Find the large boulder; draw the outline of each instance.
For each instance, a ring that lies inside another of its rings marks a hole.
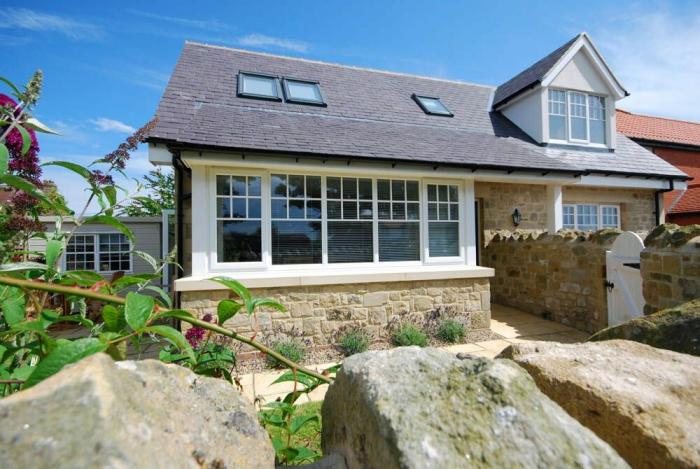
[[[185,368],[152,360],[115,362],[106,354],[97,354],[82,360],[32,388],[0,400],[0,459],[2,467],[63,468],[109,467],[114,468],[146,467],[151,468],[257,468],[274,467],[274,451],[267,434],[257,421],[253,406],[233,386],[222,380],[198,376]]]
[[[622,324],[604,329],[590,337],[588,341],[601,341],[615,339],[623,339],[635,341],[656,347],[693,355],[700,356],[700,298],[684,304],[659,311],[653,314],[633,319]]]
[[[347,358],[326,395],[322,408],[324,453],[337,452],[344,455],[349,468],[436,468],[491,467],[628,467],[612,449],[541,393],[526,372],[508,360],[492,360],[475,357],[460,359],[444,351],[414,347],[404,347],[390,350],[363,353]]]
[[[578,344],[562,344],[550,342],[532,342],[516,344],[502,352],[501,356],[511,358],[530,373],[541,390],[618,451],[634,467],[700,467],[700,358],[659,349],[635,342],[618,340]]]

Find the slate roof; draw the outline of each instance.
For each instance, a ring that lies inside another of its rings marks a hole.
[[[494,98],[494,107],[504,103],[521,92],[540,82],[545,76],[566,53],[581,35],[580,33],[566,43],[532,65],[498,87],[496,90]]]
[[[626,135],[631,138],[659,142],[674,143],[684,145],[697,146],[700,150],[700,123],[659,117],[634,114],[623,110],[617,109],[616,122],[618,131]]]
[[[683,177],[683,173],[622,136],[618,136],[618,149],[615,153],[541,147],[500,113],[488,111],[495,87],[344,66],[188,42],[185,46],[158,107],[156,115],[158,122],[148,139],[187,146],[311,155],[333,158],[363,158],[459,165],[468,167],[530,169],[579,173],[587,171],[620,172]],[[319,81],[328,107],[322,107],[236,97],[237,73],[242,70]],[[413,93],[439,97],[455,117],[426,115],[410,97]]]

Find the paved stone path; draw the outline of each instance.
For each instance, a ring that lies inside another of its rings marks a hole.
[[[448,346],[443,349],[456,354],[462,352],[484,357],[493,358],[511,344],[531,340],[571,343],[584,341],[588,334],[558,323],[542,319],[538,316],[520,311],[516,309],[496,304],[492,304],[491,330],[505,338],[474,343]],[[293,383],[287,383],[271,384],[284,372],[275,370],[243,375],[241,379],[244,394],[253,401],[256,395],[264,402],[270,402],[283,397],[293,389]],[[322,400],[324,396],[328,386],[324,385],[313,392],[308,397],[303,397],[301,403],[305,400],[312,401]],[[334,365],[334,362],[310,366],[317,371],[321,371]]]

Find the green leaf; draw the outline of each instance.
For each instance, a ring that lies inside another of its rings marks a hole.
[[[252,314],[257,307],[270,307],[282,312],[286,311],[286,307],[274,300],[269,298],[252,298],[246,302],[246,306],[248,314]]]
[[[91,286],[98,282],[104,281],[104,278],[99,274],[95,272],[91,271],[68,271],[63,274],[64,279],[65,277],[74,281],[79,285],[84,286]]]
[[[133,232],[129,228],[116,218],[112,216],[104,215],[98,215],[87,218],[84,223],[87,224],[104,224],[109,225],[117,229],[133,242],[134,240]]]
[[[13,326],[24,320],[25,316],[25,296],[23,291],[19,288],[7,286],[2,286],[0,289],[0,307],[8,325]]]
[[[59,166],[74,172],[84,178],[85,180],[90,181],[92,173],[86,168],[78,164],[66,161],[52,161],[42,164],[42,166]]]
[[[178,331],[170,326],[160,325],[155,325],[144,328],[144,332],[150,332],[164,337],[170,341],[184,352],[188,356],[192,363],[196,363],[196,360],[193,349],[185,337]]]
[[[0,76],[0,81],[1,81],[8,85],[13,91],[15,96],[17,96],[21,95],[21,92],[20,91],[12,82],[5,78]]]
[[[24,121],[24,126],[32,129],[39,132],[56,135],[60,135],[60,134],[47,126],[34,117],[30,117]]]
[[[52,239],[47,242],[46,247],[45,253],[46,265],[48,269],[53,269],[53,268],[61,253],[63,249],[63,242],[55,239]]]
[[[121,331],[126,325],[124,310],[122,308],[118,308],[112,305],[105,305],[102,310],[102,317],[105,324],[108,330],[114,332]]]
[[[136,331],[140,330],[145,326],[150,315],[155,305],[155,301],[152,297],[132,292],[129,292],[126,297],[125,314],[126,321],[131,328]]]
[[[98,338],[82,338],[72,341],[59,341],[57,345],[36,367],[25,383],[23,389],[27,389],[60,371],[65,366],[69,364],[74,363],[90,355],[103,351],[107,348],[107,344],[102,343]]]
[[[172,299],[168,293],[162,288],[154,285],[148,285],[143,288],[157,293],[163,301],[164,305],[171,309],[173,305]]]
[[[158,267],[158,262],[154,257],[147,253],[142,251],[136,250],[132,251],[142,259],[146,262],[152,267],[154,271],[157,271],[159,266]]]
[[[21,177],[9,174],[0,174],[0,182],[22,191],[34,198],[46,204],[51,208],[55,208],[55,204],[40,190],[32,183]]]
[[[9,156],[9,152],[7,148],[4,143],[0,143],[0,174],[5,174],[8,170]]]
[[[161,312],[157,314],[155,319],[159,320],[171,317],[178,319],[185,319],[193,317],[191,313],[185,310],[176,309],[172,309],[167,311]]]
[[[289,433],[294,434],[307,424],[314,421],[318,423],[318,415],[302,415],[294,417],[292,419],[289,431]]]
[[[236,295],[247,303],[252,297],[250,291],[242,284],[238,281],[227,277],[221,276],[210,279],[225,286],[234,292]]]
[[[117,195],[116,188],[113,186],[107,186],[103,188],[103,191],[109,203],[110,207],[112,207],[116,204],[117,200]]]
[[[318,381],[317,379],[302,372],[297,369],[296,375],[291,371],[287,371],[278,377],[272,384],[297,381],[302,384],[307,388],[318,385]]]
[[[17,125],[15,128],[19,131],[22,137],[22,141],[21,154],[23,157],[27,153],[30,148],[32,142],[31,137],[27,130],[21,125]]]
[[[127,276],[124,276],[111,283],[112,288],[116,291],[119,291],[134,285],[141,285],[147,282],[152,279],[142,275],[131,275]]]
[[[234,300],[226,299],[219,302],[217,309],[218,322],[221,326],[229,319],[233,317],[240,309],[242,305]]]
[[[303,446],[295,447],[297,453],[296,457],[290,462],[299,463],[308,460],[316,460],[319,456],[318,452],[312,450]]]
[[[31,271],[36,270],[44,272],[47,268],[45,264],[34,262],[21,262],[19,263],[0,264],[0,272],[12,272]]]

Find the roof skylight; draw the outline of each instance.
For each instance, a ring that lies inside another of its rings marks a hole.
[[[440,100],[440,98],[427,96],[421,96],[414,93],[412,97],[426,114],[434,115],[438,115],[452,117],[453,115]]]
[[[262,99],[281,101],[281,94],[279,88],[277,77],[267,75],[244,72],[239,72],[238,79],[238,95],[241,96]]]
[[[318,82],[284,78],[282,80],[285,96],[287,102],[325,106],[325,103]]]

